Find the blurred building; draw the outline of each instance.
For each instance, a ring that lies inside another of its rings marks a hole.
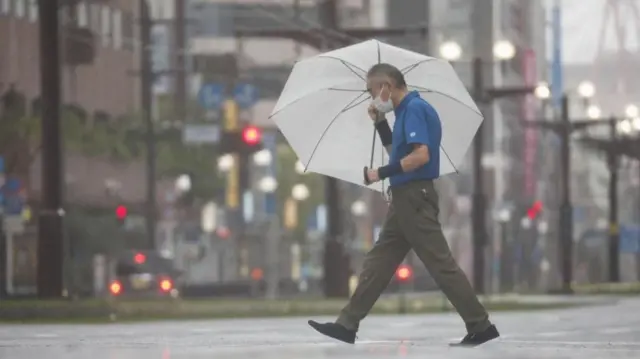
[[[115,0],[106,2],[78,1],[64,7],[61,18],[63,43],[63,98],[65,103],[80,107],[89,114],[101,113],[113,116],[123,115],[134,110],[136,106],[137,80],[130,72],[134,67],[137,58],[133,45],[135,12],[137,1]],[[40,86],[40,69],[37,0],[2,0],[0,4],[0,43],[2,47],[0,54],[0,91],[5,92],[11,85],[31,102],[39,98]]]
[[[484,83],[486,87],[517,86],[533,86],[546,77],[545,12],[540,1],[529,0],[443,0],[430,2],[430,53],[439,57],[439,46],[446,41],[456,41],[463,50],[462,58],[454,66],[464,82],[472,87],[471,63],[474,57],[482,58]],[[544,189],[539,187],[540,153],[544,140],[541,134],[524,126],[524,121],[530,121],[541,116],[540,105],[531,96],[500,99],[484,110],[485,152],[483,159],[486,182],[485,192],[490,202],[488,217],[490,241],[499,235],[492,219],[496,210],[508,205],[514,209],[514,222],[517,227],[524,208],[537,198]],[[456,224],[451,236],[458,242],[455,246],[463,268],[470,274],[472,255],[470,241],[470,197],[473,191],[472,172],[468,162],[457,176],[448,180],[456,189],[450,192],[454,215],[459,215],[451,221]],[[516,53],[513,59],[500,62],[494,58],[493,45],[499,40],[508,40],[515,45]]]

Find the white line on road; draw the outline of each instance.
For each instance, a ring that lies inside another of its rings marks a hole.
[[[519,340],[510,339],[506,340],[501,340],[500,343],[515,344],[540,345],[543,346],[570,346],[593,347],[599,347],[606,346],[612,348],[618,346],[630,347],[629,349],[633,348],[635,350],[640,349],[640,342],[627,342],[605,341],[561,341]]]
[[[34,337],[39,338],[57,338],[58,336],[57,334],[49,333],[37,333],[39,334],[35,334]]]
[[[574,334],[578,332],[579,331],[557,331],[555,332],[545,332],[536,334],[536,336],[545,337],[555,337],[562,336],[570,334]]]
[[[606,334],[621,334],[633,332],[636,329],[628,327],[623,327],[619,328],[606,328],[604,329],[599,331],[599,333]]]

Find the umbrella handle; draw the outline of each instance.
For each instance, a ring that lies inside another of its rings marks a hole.
[[[364,181],[365,185],[370,185],[371,183],[368,177],[368,169],[369,169],[366,165],[363,169],[363,173]]]

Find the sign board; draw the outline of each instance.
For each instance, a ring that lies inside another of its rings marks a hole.
[[[214,83],[207,83],[202,86],[199,91],[198,95],[198,99],[201,106],[206,109],[211,110],[219,109],[223,103],[225,99],[224,92],[225,88],[222,84]]]
[[[183,142],[189,144],[194,144],[215,143],[219,142],[221,134],[220,133],[220,128],[218,125],[204,124],[198,124],[196,125],[185,125],[183,129]]]
[[[246,83],[241,83],[236,85],[234,89],[233,94],[234,99],[238,105],[242,109],[246,109],[251,107],[257,103],[259,96],[258,89],[254,85]]]
[[[620,251],[624,253],[640,253],[640,225],[622,225],[620,232]]]

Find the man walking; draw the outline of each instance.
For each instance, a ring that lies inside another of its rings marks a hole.
[[[469,281],[454,259],[442,231],[439,219],[438,197],[433,182],[439,175],[440,160],[439,156],[442,133],[441,123],[436,110],[415,91],[408,91],[404,76],[400,70],[391,65],[382,63],[372,67],[367,74],[368,90],[374,100],[368,110],[382,142],[390,156],[389,164],[377,169],[365,169],[364,176],[365,183],[369,184],[388,178],[390,182],[391,203],[378,241],[366,256],[356,290],[335,323],[320,323],[310,320],[309,324],[320,333],[345,342],[354,344],[360,321],[365,318],[392,278],[398,265],[403,261],[410,249],[413,249],[465,323],[468,333],[458,345],[471,346],[482,344],[499,336],[497,329],[489,320],[487,311],[479,301]],[[394,110],[396,120],[392,131],[383,115]]]

